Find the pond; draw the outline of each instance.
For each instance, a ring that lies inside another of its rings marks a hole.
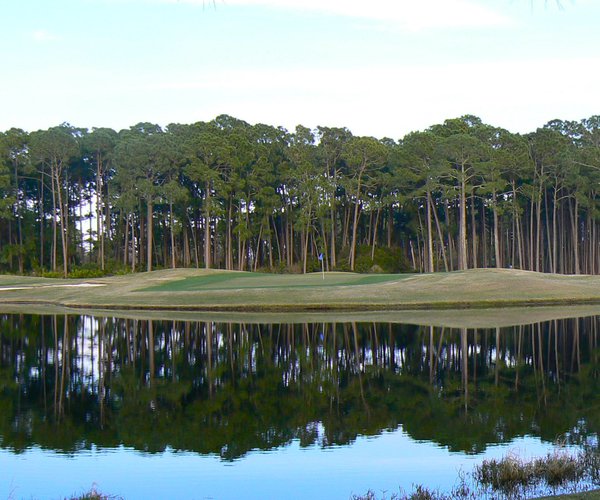
[[[544,455],[557,446],[575,447],[596,440],[600,426],[599,356],[598,343],[599,317],[571,318],[498,328],[450,328],[386,322],[326,322],[266,323],[122,318],[84,315],[41,315],[0,313],[0,498],[60,498],[89,490],[95,484],[100,491],[126,498],[348,498],[353,494],[410,491],[415,483],[448,491],[461,475],[486,458],[516,454],[524,458]]]

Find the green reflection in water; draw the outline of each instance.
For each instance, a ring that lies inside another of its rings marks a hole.
[[[481,453],[491,444],[507,442],[527,434],[551,441],[559,438],[576,445],[598,434],[600,409],[598,349],[598,317],[567,319],[500,329],[459,329],[376,323],[255,324],[97,318],[89,316],[51,316],[7,314],[0,316],[0,446],[19,452],[33,445],[69,453],[94,446],[111,447],[123,445],[151,453],[172,449],[219,455],[226,460],[234,460],[254,449],[265,450],[283,446],[298,438],[302,446],[337,446],[352,443],[359,435],[374,435],[401,427],[414,439],[436,443],[453,451]]]

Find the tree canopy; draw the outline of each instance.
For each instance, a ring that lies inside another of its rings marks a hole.
[[[308,272],[320,269],[320,254],[327,270],[435,272],[480,267],[509,267],[559,273],[598,273],[600,266],[598,220],[600,213],[596,194],[600,173],[600,117],[593,116],[577,122],[554,120],[530,134],[517,134],[485,123],[468,114],[397,139],[354,136],[348,129],[319,126],[315,130],[299,125],[294,131],[263,124],[251,124],[223,114],[209,122],[162,126],[142,122],[119,132],[106,128],[80,129],[67,124],[30,133],[14,128],[0,134],[0,272],[74,274],[81,272],[109,272],[121,269],[140,270],[177,266],[253,270]]]

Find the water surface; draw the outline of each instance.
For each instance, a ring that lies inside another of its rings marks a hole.
[[[360,322],[258,323],[130,319],[76,315],[34,315],[0,314],[0,498],[57,498],[85,490],[97,483],[99,490],[129,498],[316,498],[348,498],[351,493],[410,490],[414,483],[448,490],[460,474],[488,457],[516,453],[522,456],[539,456],[554,448],[557,441],[569,447],[596,440],[600,422],[598,380],[598,317],[559,320],[501,328],[447,328],[394,323]]]

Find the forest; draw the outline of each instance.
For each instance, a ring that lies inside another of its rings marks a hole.
[[[347,128],[297,126],[294,131],[263,124],[251,124],[224,114],[209,122],[161,126],[144,122],[118,132],[109,128],[80,129],[68,124],[32,132],[13,128],[0,134],[0,272],[54,276],[78,276],[182,267],[281,272],[312,272],[320,269],[365,272],[433,272],[485,267],[511,268],[565,274],[600,273],[600,208],[597,191],[600,181],[600,115],[577,121],[553,120],[530,134],[518,134],[487,124],[471,114],[446,121],[398,139],[355,136]]]

